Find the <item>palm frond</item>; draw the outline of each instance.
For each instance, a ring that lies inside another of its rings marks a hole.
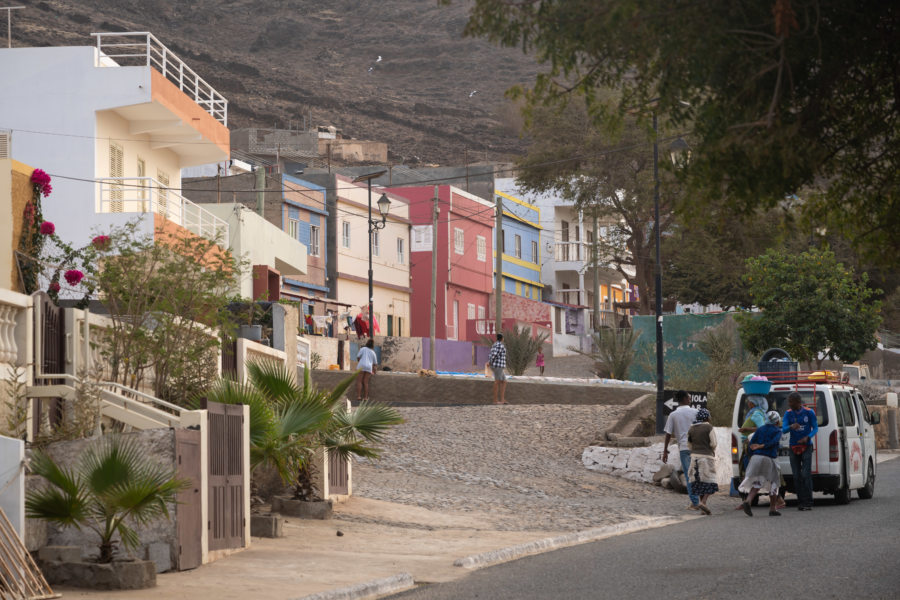
[[[301,390],[297,385],[294,377],[284,363],[265,360],[248,361],[247,366],[248,379],[251,386],[273,403],[281,403],[289,401],[301,394]]]
[[[331,392],[328,396],[329,401],[333,404],[339,400],[345,395],[346,391],[359,375],[359,370],[340,382]]]
[[[272,408],[264,395],[257,390],[252,385],[239,383],[226,379],[221,379],[212,385],[206,394],[207,400],[224,404],[245,404],[249,406],[249,424],[251,445],[263,443],[264,438],[271,433],[273,418]]]
[[[351,411],[344,409],[335,411],[334,418],[337,424],[337,430],[342,431],[344,435],[360,436],[370,442],[380,442],[390,427],[401,424],[405,421],[396,409],[381,403],[369,401],[364,401]]]

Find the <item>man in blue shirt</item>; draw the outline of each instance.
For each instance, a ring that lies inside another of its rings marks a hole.
[[[783,422],[782,431],[790,434],[790,461],[794,479],[794,486],[798,499],[798,510],[803,511],[812,510],[813,492],[811,473],[813,454],[813,439],[818,431],[818,424],[815,412],[808,408],[803,407],[801,396],[798,392],[792,392],[788,397],[789,410],[785,412]]]

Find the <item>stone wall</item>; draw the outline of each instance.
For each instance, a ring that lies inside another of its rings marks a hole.
[[[371,380],[370,399],[377,401],[400,405],[436,406],[457,405],[477,405],[490,404],[492,400],[493,380],[480,376],[455,377],[451,376],[427,377],[407,373],[379,372]],[[509,380],[505,399],[514,404],[625,405],[646,394],[646,388],[634,386],[621,386],[606,384],[551,383],[529,380]],[[345,372],[320,370],[313,371],[312,377],[315,384],[324,389],[332,388],[349,375]],[[351,387],[347,394],[348,398],[355,399],[355,389]]]
[[[653,483],[653,476],[664,464],[661,459],[663,448],[662,441],[649,446],[634,448],[628,448],[597,446],[588,446],[582,454],[582,461],[586,468],[602,473],[609,474],[631,480]],[[715,428],[717,442],[716,455],[717,480],[721,491],[729,489],[732,475],[731,452],[731,429],[726,427]],[[670,448],[668,463],[680,471],[680,461],[677,445],[673,444]]]
[[[380,356],[381,366],[388,366],[392,371],[409,372],[417,372],[423,365],[423,339],[416,337],[385,337],[375,336],[375,343],[380,349]],[[355,353],[352,357],[354,368],[356,357]]]
[[[175,569],[178,548],[176,526],[177,506],[173,503],[168,506],[170,519],[163,518],[143,527],[136,527],[141,545],[133,554],[139,558],[153,560],[156,565],[157,573]],[[175,429],[162,428],[130,433],[120,435],[136,439],[143,455],[150,457],[167,467],[175,468]],[[61,528],[52,523],[47,525],[47,545],[70,546],[81,546],[83,557],[97,556],[99,539],[95,533],[89,529]],[[47,452],[57,463],[66,468],[73,468],[77,463],[78,458],[93,440],[78,440],[54,443],[47,447]],[[41,478],[29,477],[27,483],[28,487],[43,485]],[[119,546],[119,553],[123,555],[127,552]]]

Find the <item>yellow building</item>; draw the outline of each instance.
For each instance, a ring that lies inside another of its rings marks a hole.
[[[409,233],[410,226],[408,201],[398,196],[388,193],[391,204],[385,227],[374,232],[372,248],[374,316],[381,330],[375,332],[381,335],[408,336],[410,329],[410,307]],[[337,250],[336,255],[336,289],[333,295],[339,302],[351,304],[354,317],[368,305],[368,191],[365,184],[354,184],[349,176],[335,175],[336,195]],[[373,220],[382,218],[375,204],[384,191],[381,187],[372,186]]]

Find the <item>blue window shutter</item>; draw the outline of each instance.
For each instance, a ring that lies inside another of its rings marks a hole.
[[[319,226],[320,224],[320,215],[319,215],[315,213],[310,213],[309,216],[311,225]]]
[[[300,220],[298,229],[299,241],[306,246],[309,247],[310,240],[310,236],[309,223]],[[320,246],[321,244],[321,238],[320,240]]]

